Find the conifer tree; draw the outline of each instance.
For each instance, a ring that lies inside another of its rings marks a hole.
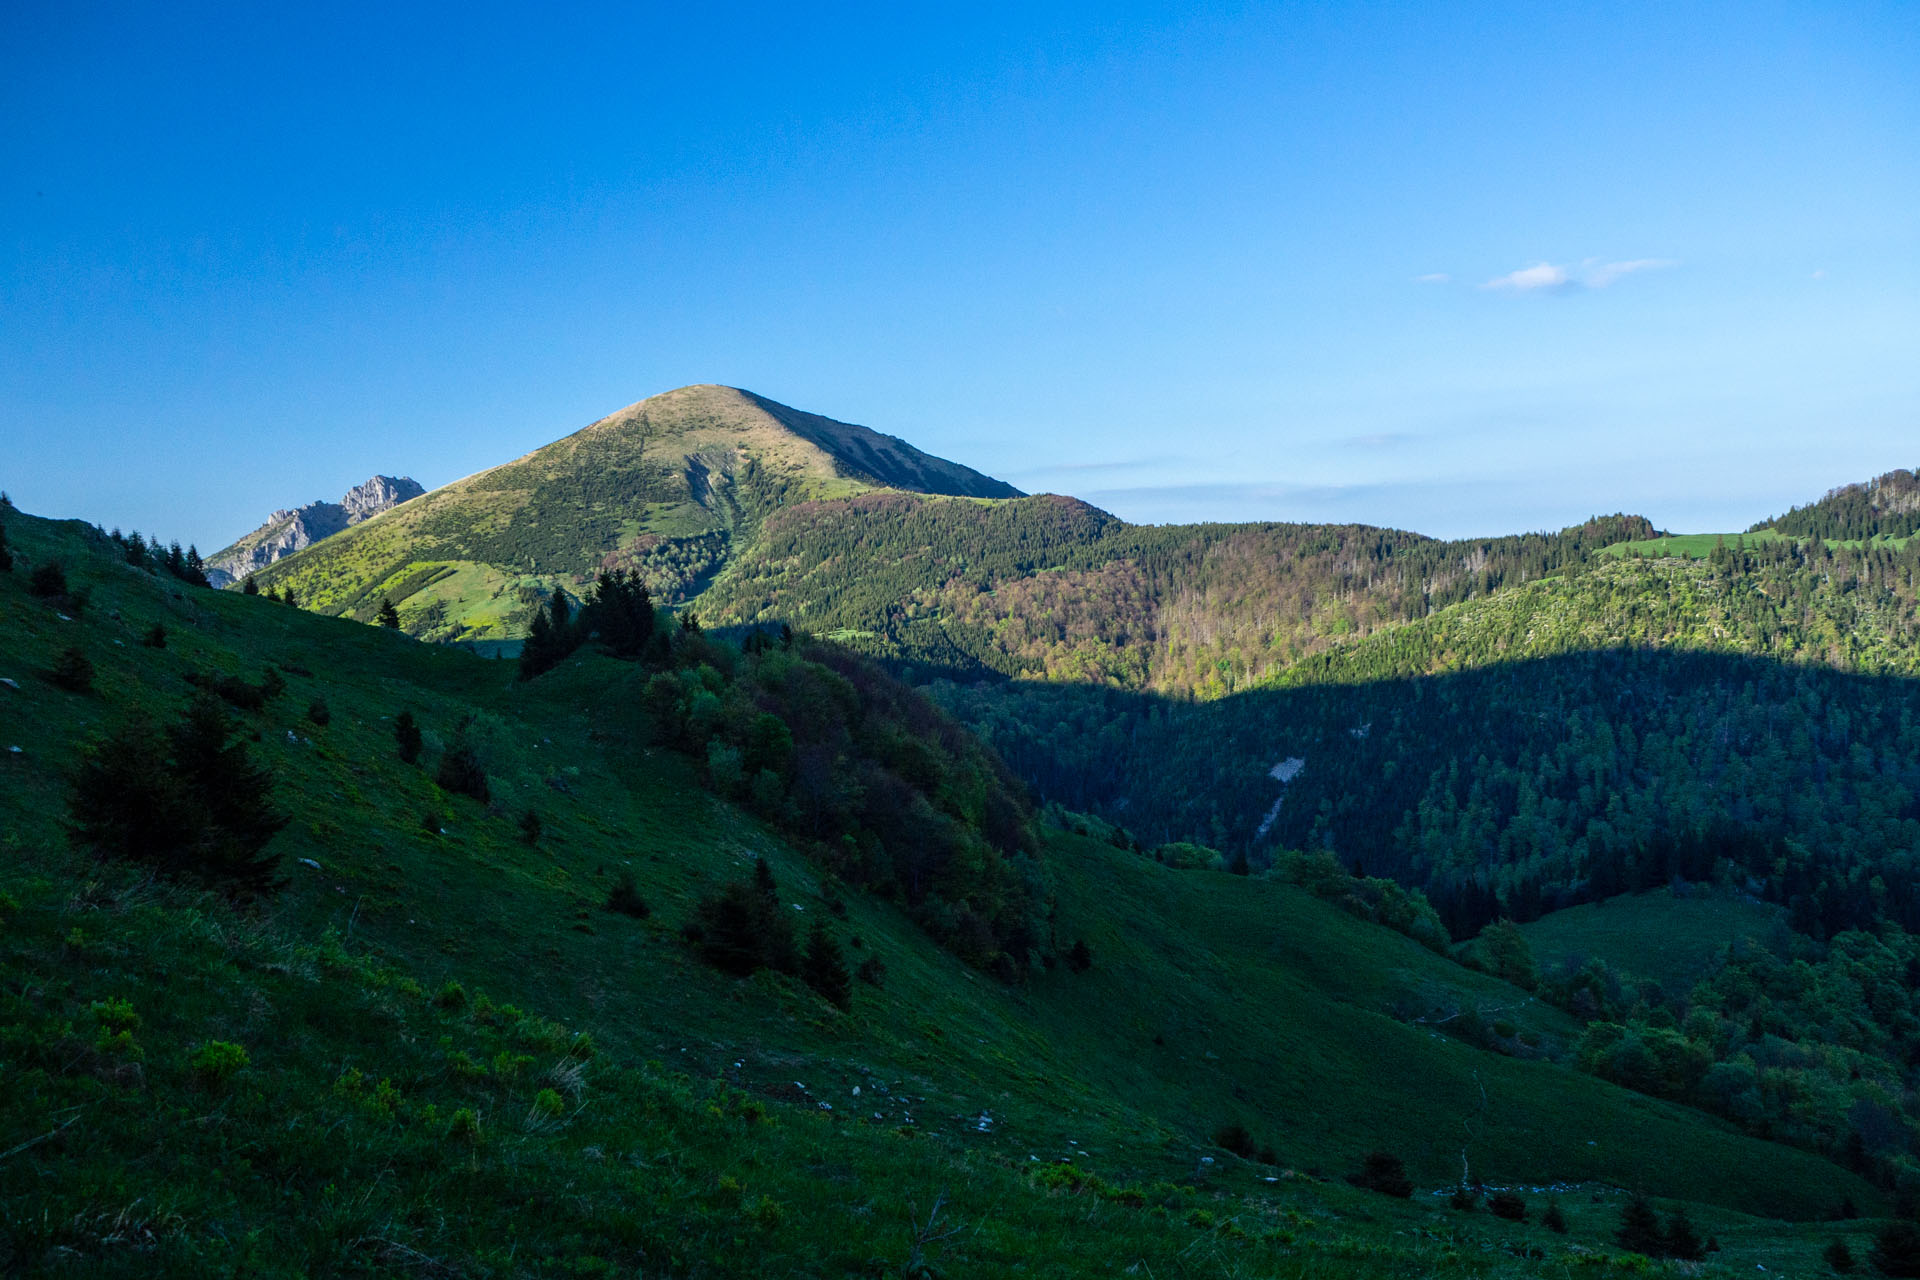
[[[839,945],[829,932],[824,921],[816,920],[811,928],[802,965],[802,975],[808,986],[831,1004],[843,1011],[850,1010],[852,997],[852,980]]]
[[[387,629],[399,629],[400,621],[396,608],[390,598],[383,596],[377,617],[378,625]]]
[[[13,555],[7,544],[5,526],[0,523],[0,573],[10,573],[13,566]]]
[[[401,711],[395,722],[395,734],[400,759],[409,764],[415,764],[419,759],[423,746],[422,732],[410,711]]]
[[[1643,1194],[1635,1193],[1622,1208],[1620,1223],[1616,1233],[1616,1241],[1622,1249],[1650,1257],[1660,1257],[1665,1249],[1665,1235],[1653,1206]]]
[[[242,590],[243,594],[250,596],[256,596],[260,594],[258,585],[254,576],[250,574],[244,579]]]
[[[60,653],[52,670],[51,679],[59,687],[75,693],[87,693],[92,691],[93,666],[86,654],[76,646],[69,646]]]
[[[289,820],[271,807],[272,774],[252,761],[243,742],[232,741],[237,727],[215,700],[202,693],[191,703],[181,721],[161,734],[144,721],[134,721],[87,750],[72,782],[70,831],[77,842],[104,855],[149,862],[166,874],[197,879],[243,893],[262,893],[276,887],[273,856],[264,849]]]
[[[1688,1261],[1700,1261],[1706,1256],[1704,1246],[1683,1206],[1674,1210],[1669,1216],[1662,1237],[1665,1256]]]

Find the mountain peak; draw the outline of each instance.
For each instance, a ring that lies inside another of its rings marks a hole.
[[[349,490],[337,503],[318,500],[293,509],[274,510],[264,524],[207,560],[209,581],[216,587],[238,581],[304,548],[427,492],[411,477],[376,475]]]

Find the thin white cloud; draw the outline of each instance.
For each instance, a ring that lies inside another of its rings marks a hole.
[[[1541,262],[1486,281],[1481,289],[1515,292],[1565,292],[1581,288],[1598,290],[1606,288],[1625,276],[1647,271],[1671,268],[1680,265],[1676,260],[1649,258],[1606,263],[1591,258],[1572,268],[1547,262]]]
[[[1822,268],[1812,272],[1811,278],[1817,281],[1824,280],[1828,277],[1828,273],[1826,269]]]
[[[1668,259],[1639,259],[1601,265],[1590,269],[1585,274],[1582,282],[1592,289],[1604,288],[1626,275],[1651,270],[1667,269],[1679,265],[1677,261]]]
[[[1451,282],[1452,278],[1449,273],[1428,273],[1416,277],[1416,282],[1426,284],[1446,284]]]
[[[1488,281],[1480,287],[1487,289],[1526,292],[1563,289],[1571,282],[1566,268],[1544,262],[1531,267],[1520,269]]]

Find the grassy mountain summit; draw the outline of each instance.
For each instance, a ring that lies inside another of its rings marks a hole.
[[[370,619],[384,597],[396,602],[409,631],[434,639],[507,639],[523,634],[532,609],[555,587],[577,591],[602,569],[638,569],[663,599],[680,599],[698,592],[769,512],[789,503],[844,498],[881,488],[970,498],[1014,498],[1020,491],[966,467],[925,454],[895,437],[794,409],[738,389],[701,384],[641,400],[531,454],[447,485],[310,547],[261,573],[260,585],[293,591],[302,604],[323,612]]]

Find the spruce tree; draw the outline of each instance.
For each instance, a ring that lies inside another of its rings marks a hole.
[[[398,629],[400,625],[400,620],[395,606],[390,598],[383,597],[379,609],[377,617],[378,625],[387,629]]]
[[[1694,1228],[1684,1208],[1676,1208],[1669,1216],[1663,1234],[1663,1250],[1666,1256],[1687,1261],[1699,1261],[1705,1257],[1704,1245]]]
[[[422,732],[410,711],[402,711],[395,720],[395,735],[400,759],[409,764],[414,764],[419,760],[423,746]]]
[[[811,928],[802,965],[802,975],[808,986],[831,1004],[843,1011],[851,1010],[852,982],[840,946],[830,934],[824,921],[816,920]]]
[[[265,846],[290,820],[271,806],[272,772],[252,761],[243,741],[231,741],[238,727],[214,698],[201,694],[190,703],[184,719],[167,732],[175,769],[201,822],[187,853],[188,867],[201,878],[249,893],[261,893],[275,887],[275,857],[264,852]]]
[[[69,646],[60,653],[51,672],[52,682],[61,688],[77,693],[91,693],[94,670],[91,661],[78,646]]]
[[[491,798],[488,778],[475,749],[463,734],[442,756],[436,779],[439,786],[448,791],[467,795],[484,804]]]
[[[243,583],[242,590],[243,594],[250,596],[255,596],[259,595],[259,588],[256,580],[254,576],[250,574],[245,579]]]
[[[13,555],[7,544],[5,526],[0,524],[0,573],[10,573],[13,566]]]
[[[271,807],[272,774],[252,761],[243,742],[233,741],[237,727],[217,701],[202,693],[189,706],[181,721],[161,734],[143,721],[134,721],[86,751],[72,782],[70,831],[77,842],[104,855],[148,862],[167,875],[195,879],[240,893],[263,893],[276,887],[273,856],[264,849],[289,820]]]
[[[143,635],[142,643],[144,647],[163,649],[167,647],[168,634],[164,624],[157,622]]]
[[[1620,1223],[1616,1233],[1616,1241],[1622,1249],[1651,1257],[1659,1257],[1664,1253],[1665,1235],[1653,1206],[1643,1194],[1635,1193],[1622,1208]]]

